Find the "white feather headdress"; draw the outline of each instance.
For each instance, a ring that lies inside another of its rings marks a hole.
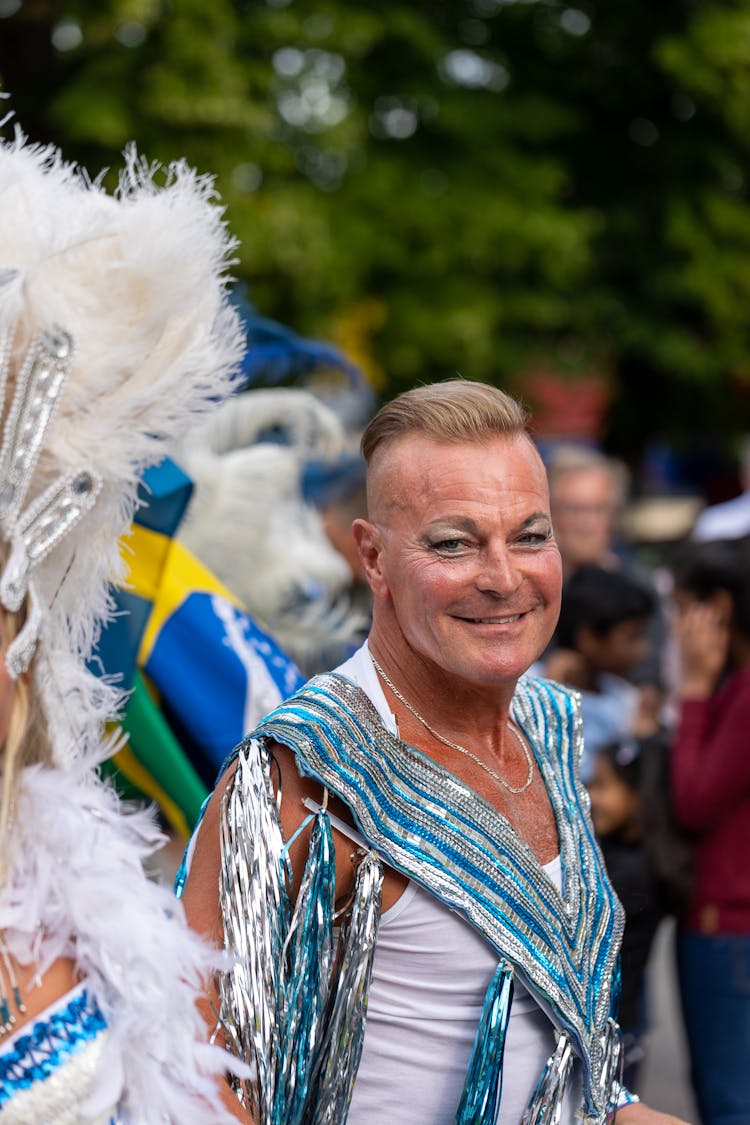
[[[198,176],[183,161],[168,167],[161,189],[154,184],[157,171],[130,150],[114,196],[62,158],[56,149],[29,145],[18,132],[12,141],[0,144],[0,345],[3,357],[3,436],[0,451],[0,541],[8,558],[0,582],[0,602],[14,610],[26,594],[31,623],[7,661],[17,675],[35,649],[34,674],[45,701],[57,761],[98,753],[100,724],[112,715],[119,701],[117,689],[91,675],[85,664],[110,609],[109,583],[122,579],[125,568],[117,541],[132,519],[141,471],[168,453],[168,443],[228,394],[244,346],[237,316],[227,301],[226,273],[232,248],[210,178]]]

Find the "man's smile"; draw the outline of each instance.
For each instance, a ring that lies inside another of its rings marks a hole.
[[[459,618],[471,623],[480,624],[500,625],[513,623],[521,618],[524,614],[519,612],[513,615],[503,616],[495,616],[475,617],[463,616]]]

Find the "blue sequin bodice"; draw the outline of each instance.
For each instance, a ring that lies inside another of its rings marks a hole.
[[[84,986],[79,986],[22,1028],[0,1046],[0,1120],[32,1120],[29,1114],[33,1107],[62,1114],[68,1106],[72,1112],[88,1094],[91,1066],[85,1065],[84,1054],[98,1040],[102,1040],[106,1030],[106,1023],[93,997]],[[23,1106],[23,1113],[15,1112]]]

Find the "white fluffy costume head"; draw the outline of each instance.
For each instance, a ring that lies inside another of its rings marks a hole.
[[[333,460],[346,448],[347,436],[337,416],[311,393],[300,389],[252,390],[230,399],[182,443],[177,457],[196,485],[193,497],[178,535],[188,548],[217,575],[308,676],[339,662],[349,643],[363,630],[367,619],[351,605],[350,590],[352,576],[348,564],[327,537],[320,512],[303,498],[301,473],[307,459]],[[269,432],[281,440],[267,440]]]
[[[27,627],[6,658],[12,674],[20,673],[33,655],[35,683],[49,716],[54,715],[53,748],[56,762],[100,754],[100,726],[118,707],[118,692],[88,671],[85,664],[109,611],[109,584],[124,577],[118,541],[133,516],[140,473],[167,453],[167,444],[228,393],[243,344],[238,321],[227,300],[225,271],[232,248],[210,178],[200,177],[182,162],[169,166],[158,189],[156,171],[130,150],[114,196],[62,159],[56,149],[31,146],[18,134],[0,147],[0,331],[3,437],[0,453],[0,537],[5,565],[0,581],[0,602],[11,611],[28,599]]]

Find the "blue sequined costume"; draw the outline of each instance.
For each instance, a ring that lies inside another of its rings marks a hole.
[[[499,954],[498,971],[490,984],[456,1121],[488,1125],[496,1119],[504,1042],[514,974],[518,974],[557,1030],[557,1047],[542,1075],[524,1120],[530,1124],[555,1121],[568,1083],[573,1054],[583,1060],[583,1119],[604,1123],[624,1098],[619,1086],[619,1030],[613,1016],[617,1002],[617,960],[623,925],[622,910],[607,879],[588,815],[588,799],[578,777],[581,736],[580,716],[573,696],[555,684],[526,678],[519,681],[511,713],[534,750],[557,823],[564,884],[560,895],[508,821],[457,777],[385,730],[372,703],[358,687],[338,674],[318,676],[265,720],[239,751],[240,763],[224,816],[224,856],[245,849],[250,871],[268,873],[264,896],[273,888],[278,903],[280,976],[276,993],[251,966],[239,994],[229,983],[224,1014],[236,1031],[243,1003],[250,1012],[261,1006],[282,1016],[276,1042],[270,1045],[257,1036],[244,1040],[274,1094],[268,1100],[261,1089],[255,1103],[263,1122],[345,1120],[361,1048],[362,1018],[337,1066],[335,1046],[326,1034],[326,1020],[346,1021],[334,970],[333,995],[326,995],[327,982],[308,977],[295,999],[318,1012],[300,1041],[300,1027],[295,1024],[296,1052],[306,1057],[304,1074],[290,1064],[284,1019],[290,1019],[288,981],[299,979],[314,958],[302,945],[321,940],[320,928],[301,939],[301,919],[320,915],[320,899],[309,890],[328,861],[320,858],[320,842],[331,832],[321,809],[294,915],[273,877],[274,854],[283,870],[287,855],[277,840],[265,855],[259,838],[280,827],[272,814],[264,827],[255,821],[253,844],[247,818],[250,803],[266,796],[274,813],[269,748],[274,741],[292,747],[301,773],[315,779],[345,802],[375,856],[428,890],[478,930]],[[378,918],[339,958],[339,963],[371,962]],[[238,943],[229,931],[229,946],[252,945],[263,928],[251,889],[249,908],[252,931]],[[243,897],[236,884],[225,878],[222,897],[227,916]],[[286,1096],[293,1086],[301,1116],[290,1116]],[[324,1075],[336,1075],[335,1094],[325,1087]],[[353,909],[361,911],[369,905],[360,893]],[[350,1005],[350,1018],[364,1013]]]

